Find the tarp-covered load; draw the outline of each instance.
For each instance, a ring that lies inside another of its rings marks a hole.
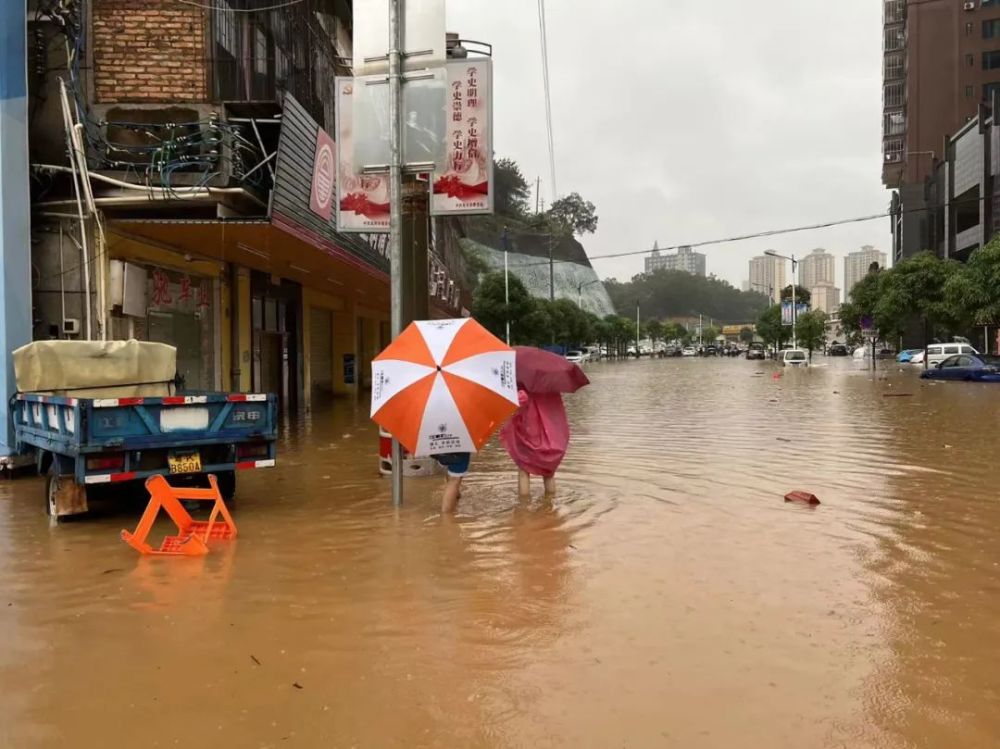
[[[176,374],[176,348],[167,344],[136,341],[78,341],[53,340],[32,342],[13,352],[17,391],[86,398],[161,397],[172,395],[174,391],[173,381]]]

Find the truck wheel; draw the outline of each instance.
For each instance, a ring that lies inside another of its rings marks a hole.
[[[59,486],[59,476],[50,471],[47,473],[46,486],[46,512],[48,516],[57,520],[59,519],[56,513],[56,496]]]
[[[232,505],[235,499],[236,485],[236,475],[235,471],[223,471],[216,474],[217,483],[221,495],[223,499],[228,505]]]

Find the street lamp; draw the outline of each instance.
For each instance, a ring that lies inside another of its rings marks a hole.
[[[792,268],[791,280],[792,296],[792,347],[797,349],[796,324],[797,313],[796,302],[796,288],[795,273],[798,262],[793,255],[789,256],[782,255],[772,250],[765,250],[764,254],[768,256],[781,259],[790,260]]]
[[[511,342],[510,333],[509,290],[508,250],[508,227],[504,226],[503,232],[501,238],[504,256],[504,271],[505,293],[506,340],[506,344],[509,346]]]
[[[595,279],[590,281],[584,282],[577,284],[578,294],[578,307],[582,308],[582,290],[588,286],[593,284],[600,283],[600,279]]]

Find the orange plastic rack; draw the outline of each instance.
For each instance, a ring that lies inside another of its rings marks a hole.
[[[178,556],[197,556],[207,554],[209,541],[236,539],[237,528],[220,494],[215,475],[209,475],[210,489],[172,487],[162,475],[155,475],[147,479],[146,485],[151,497],[134,533],[125,530],[121,530],[121,539],[143,554]],[[168,536],[164,538],[159,549],[154,549],[146,540],[162,508],[178,528],[177,535]],[[195,521],[184,507],[181,500],[210,501],[214,503],[208,521]]]

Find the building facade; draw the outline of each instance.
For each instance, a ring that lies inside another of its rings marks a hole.
[[[1000,2],[996,0],[883,0],[883,184],[893,192],[892,209],[893,257],[898,260],[928,248],[932,242],[929,234],[931,223],[926,211],[929,198],[925,181],[934,171],[936,162],[944,160],[943,144],[991,103],[1000,86]]]
[[[844,257],[844,288],[845,298],[849,298],[853,287],[868,273],[872,263],[877,263],[880,269],[886,267],[887,254],[877,250],[872,246],[866,244],[861,250],[849,253]]]
[[[832,315],[839,312],[841,297],[840,289],[836,287],[833,283],[824,281],[807,288],[810,290],[811,306],[812,309],[822,311],[828,315]]]
[[[386,235],[342,234],[336,228],[332,172],[323,176],[323,145],[335,134],[334,77],[351,75],[351,4],[335,0],[304,0],[278,11],[255,11],[248,0],[184,3],[168,0],[93,0],[87,3],[47,3],[29,23],[32,112],[28,132],[33,184],[34,338],[116,339],[129,337],[172,344],[178,349],[178,369],[188,388],[274,391],[285,408],[297,410],[329,395],[357,396],[370,383],[370,361],[389,340],[389,272]],[[414,289],[425,284],[429,295],[417,298],[421,315],[451,317],[463,313],[461,252],[448,250],[448,225],[420,237],[414,221],[404,225],[404,240],[426,262],[415,262]],[[321,201],[316,184],[329,188]]]
[[[835,284],[835,261],[833,256],[824,249],[818,247],[798,261],[798,284],[804,288],[811,289],[822,284]]]
[[[688,246],[681,246],[676,253],[662,254],[658,249],[654,249],[651,255],[645,259],[645,271],[649,273],[658,270],[674,270],[686,272],[695,275],[706,276],[706,257],[703,253],[695,252]]]
[[[752,258],[749,262],[749,279],[748,284],[750,290],[767,295],[774,303],[780,303],[782,290],[787,285],[786,276],[786,260],[768,255],[762,255]]]

